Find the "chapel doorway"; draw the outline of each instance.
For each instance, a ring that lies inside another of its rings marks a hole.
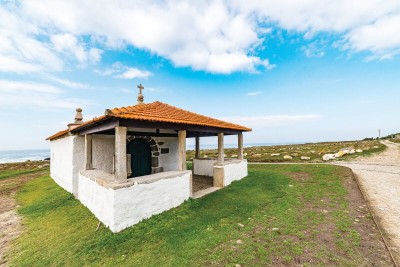
[[[134,140],[128,143],[128,153],[131,154],[131,165],[132,173],[130,177],[135,177],[147,175],[151,174],[151,149],[149,143],[142,139],[134,139]]]

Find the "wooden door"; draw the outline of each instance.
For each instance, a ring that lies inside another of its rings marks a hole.
[[[151,149],[149,143],[142,139],[135,139],[129,143],[128,146],[128,151],[131,155],[131,163],[132,173],[131,177],[135,177],[152,174],[151,173]]]

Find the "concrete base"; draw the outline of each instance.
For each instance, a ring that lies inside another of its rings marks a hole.
[[[224,187],[225,185],[225,172],[224,167],[221,163],[221,165],[217,165],[213,167],[213,183],[214,187]]]

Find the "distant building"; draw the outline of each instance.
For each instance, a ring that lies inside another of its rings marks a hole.
[[[105,114],[83,123],[82,110],[78,108],[74,123],[69,123],[68,128],[49,137],[51,148],[51,177],[62,187],[73,194],[102,222],[114,232],[118,232],[153,215],[178,206],[193,195],[193,184],[197,175],[210,177],[212,186],[206,189],[210,192],[228,185],[233,181],[247,176],[247,161],[243,157],[243,132],[251,131],[250,128],[204,116],[159,102],[143,103],[142,87],[140,84],[137,105],[111,109],[106,109]],[[218,159],[200,158],[200,137],[218,136]],[[238,156],[234,159],[224,159],[224,135],[238,135]],[[193,172],[186,170],[186,138],[196,138],[196,155],[193,161]]]

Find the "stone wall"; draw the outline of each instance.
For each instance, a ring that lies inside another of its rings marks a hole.
[[[113,159],[115,152],[115,135],[92,135],[92,168],[102,170],[108,173],[113,173]]]

